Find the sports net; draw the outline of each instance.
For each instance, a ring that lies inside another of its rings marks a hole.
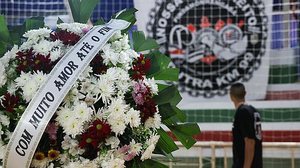
[[[64,0],[25,0],[27,1],[21,0],[1,0],[0,3],[0,10],[1,14],[5,15],[5,16],[7,20],[7,24],[11,26],[14,25],[19,25],[23,24],[24,20],[27,18],[41,16],[47,17],[48,16],[64,16],[68,15],[64,2]]]
[[[263,76],[267,78],[267,92],[263,99],[253,101],[253,104],[261,111],[263,120],[264,141],[275,144],[278,142],[300,142],[300,60],[300,42],[299,38],[300,2],[297,0],[268,0],[264,7],[270,7],[271,11],[266,14],[269,19],[268,30],[270,33],[267,52],[269,52],[269,66],[265,65],[269,72]],[[218,141],[227,142],[231,142],[231,124],[234,112],[232,104],[225,102],[214,102],[214,98],[209,98],[210,102],[200,101],[191,105],[182,104],[182,108],[187,112],[188,121],[193,122],[198,122],[203,132],[197,138],[200,142]],[[68,17],[69,12],[65,0],[0,0],[0,12],[6,16],[9,25],[18,25],[22,24],[25,18],[36,16],[64,16]],[[190,155],[185,156],[178,154],[178,159],[177,163],[166,163],[171,167],[199,167],[201,161],[204,167],[210,167],[215,164],[216,167],[225,167],[223,162],[225,155],[230,158],[230,148],[226,148],[227,154],[220,151],[216,151],[216,156],[215,163],[212,162],[212,150],[203,148],[202,152],[199,152],[195,146]],[[292,152],[288,149],[293,149],[293,145],[289,146],[281,147],[275,147],[270,150],[265,150],[264,157],[264,167],[285,167],[300,166],[299,160],[300,156],[296,151]],[[102,0],[95,10],[91,19],[92,21],[96,21],[100,16],[107,20],[116,12],[125,8],[130,8],[134,6],[133,0]],[[186,20],[187,25],[191,32],[198,27],[189,23],[193,21],[199,21],[204,14],[209,18],[214,18],[216,21],[209,22],[211,29],[224,24],[218,19],[223,17],[221,9],[217,8],[218,12],[215,12],[217,6],[205,6],[205,10],[198,12],[192,10]],[[234,22],[239,23],[239,19],[235,20],[222,19],[225,23]],[[206,65],[211,62],[213,57],[209,57],[203,60]],[[148,7],[148,3],[142,0],[135,0],[135,3],[139,2]],[[254,85],[257,88],[263,87],[258,79]],[[195,67],[196,70],[206,69],[210,70],[210,67]],[[195,46],[189,46],[189,51],[199,49]],[[180,163],[194,163],[189,166],[180,165]],[[143,15],[148,16],[154,15],[153,11]],[[186,64],[182,66],[196,66],[193,64]],[[214,65],[218,67],[222,67],[222,63]],[[144,29],[151,36],[156,37],[148,31]],[[203,23],[208,23],[204,16]],[[151,19],[146,18],[147,22],[151,23]],[[232,67],[239,66],[236,64],[231,64]],[[159,38],[157,38],[158,42],[162,43]],[[202,161],[198,158],[201,154]],[[257,51],[254,46],[253,51]],[[231,43],[230,39],[226,42]],[[225,3],[230,1],[224,0]],[[254,41],[255,42],[255,36],[253,36]],[[255,88],[252,92],[256,92]],[[186,151],[180,153],[186,153]]]

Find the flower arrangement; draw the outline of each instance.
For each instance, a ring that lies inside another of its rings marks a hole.
[[[36,150],[30,166],[35,168],[54,167],[106,167],[142,167],[156,166],[164,167],[164,165],[151,159],[152,153],[162,154],[168,156],[178,148],[165,130],[160,125],[165,124],[175,136],[179,140],[188,148],[196,142],[191,136],[200,132],[197,124],[178,124],[185,121],[185,115],[176,106],[181,99],[176,87],[157,83],[157,80],[177,81],[178,70],[168,67],[170,59],[157,51],[157,45],[154,40],[145,38],[142,32],[133,32],[130,40],[126,32],[118,31],[94,58],[78,79],[66,96],[49,123]],[[12,133],[26,108],[43,83],[47,81],[48,74],[69,49],[81,39],[93,26],[79,23],[59,23],[55,31],[46,28],[30,29],[22,36],[26,40],[19,46],[15,45],[0,58],[0,164],[2,163],[6,148]],[[134,23],[133,15],[136,10],[129,10],[118,16],[121,19],[126,19]],[[142,55],[141,51],[149,51]]]

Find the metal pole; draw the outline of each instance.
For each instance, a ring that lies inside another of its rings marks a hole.
[[[215,144],[212,144],[211,147],[212,152],[211,159],[211,168],[215,168],[216,166],[216,162],[215,164],[216,160],[215,148]]]
[[[202,168],[203,166],[202,152],[202,147],[199,147],[199,168]]]
[[[228,166],[227,160],[227,156],[226,147],[224,145],[224,168],[227,168]]]

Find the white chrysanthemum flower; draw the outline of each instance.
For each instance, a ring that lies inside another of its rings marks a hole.
[[[87,66],[87,67],[80,75],[78,79],[81,81],[88,79],[87,78],[91,80],[93,80],[93,79],[90,74],[91,72],[92,74],[93,70],[91,66]]]
[[[114,51],[118,53],[122,51],[123,49],[123,45],[121,41],[114,41],[113,43],[112,41],[111,47]]]
[[[92,83],[87,77],[87,80],[83,81],[85,82],[81,82],[81,87],[80,91],[85,94],[89,93],[93,93],[94,88],[95,90],[96,85],[92,84]]]
[[[50,60],[53,62],[60,58],[62,56],[63,56],[62,52],[60,47],[57,47],[55,48],[50,51]]]
[[[12,82],[8,84],[7,88],[7,92],[11,94],[15,94],[16,90],[17,90],[16,85],[14,82]]]
[[[85,150],[80,148],[79,145],[78,141],[76,139],[72,139],[70,136],[66,135],[65,134],[64,139],[62,142],[62,149],[67,150],[68,150],[68,153],[73,156],[79,155],[84,153]]]
[[[128,34],[125,34],[119,41],[121,42],[122,46],[122,50],[126,50],[130,49],[129,41]]]
[[[152,144],[149,146],[148,147],[144,152],[141,157],[142,162],[143,161],[151,158],[151,156],[155,148],[155,146],[156,145]]]
[[[154,78],[149,79],[151,78],[146,78],[144,81],[145,85],[149,87],[151,90],[153,94],[157,95],[159,90],[158,89],[158,85],[156,83]]]
[[[62,30],[66,30],[66,31],[74,33],[78,35],[82,35],[83,33],[83,29],[88,29],[89,27],[90,26],[86,24],[76,23],[60,23],[62,24],[58,24],[57,27],[58,28]]]
[[[74,116],[75,114],[77,118],[82,122],[86,122],[90,120],[92,117],[93,111],[90,107],[89,108],[85,102],[79,102],[81,103],[76,103],[74,109]]]
[[[71,109],[66,108],[62,108],[56,112],[58,116],[57,116],[56,120],[60,125],[64,126],[65,123],[66,125],[66,121],[75,119],[75,118]]]
[[[64,132],[68,135],[72,135],[70,136],[74,137],[79,134],[83,132],[84,131],[83,128],[83,123],[77,119],[72,119],[74,120],[70,120],[66,121],[63,127],[64,128]]]
[[[93,106],[95,103],[96,102],[98,101],[96,97],[92,94],[91,93],[87,93],[84,98],[85,103],[89,106]]]
[[[121,68],[117,67],[112,67],[114,68],[110,68],[107,70],[107,74],[109,77],[110,75],[112,80],[115,80],[120,81],[118,80],[125,81],[130,80],[130,76],[129,76],[128,72]]]
[[[30,30],[26,32],[23,36],[26,38],[28,38],[28,40],[32,40],[36,42],[40,40],[41,39],[47,38],[50,37],[50,32],[51,34],[52,30],[47,28],[39,28],[41,29]]]
[[[0,123],[0,138],[4,133],[4,131],[2,129],[2,125]],[[1,143],[1,139],[0,141]]]
[[[6,84],[7,78],[4,66],[2,62],[0,62],[0,88]]]
[[[6,130],[5,133],[6,138],[5,139],[6,141],[10,140],[12,136],[12,132],[11,132],[8,130]]]
[[[146,121],[144,125],[146,128],[160,128],[161,122],[161,117],[159,113],[157,111],[154,116],[155,117],[149,117]]]
[[[150,138],[146,143],[149,145],[154,144],[155,146],[158,141],[160,137],[159,135],[153,134]]]
[[[70,162],[66,165],[62,167],[67,168],[76,168],[74,167],[79,168],[98,168],[97,162],[95,160],[91,161],[87,159],[80,158],[80,162],[79,160]]]
[[[50,165],[46,167],[49,168],[54,168],[54,164],[52,163],[50,163]]]
[[[81,95],[76,88],[72,88],[65,97],[63,101],[63,102],[65,105],[66,106],[72,106],[74,102],[78,102],[79,100],[78,96],[79,96]]]
[[[121,39],[119,38],[123,38],[122,37],[121,31],[117,31],[110,39],[109,41],[111,42]]]
[[[130,151],[136,153],[137,155],[140,154],[142,148],[142,144],[140,143],[136,143],[134,139],[130,142]]]
[[[6,151],[6,147],[8,146],[4,145],[2,141],[0,141],[0,152],[1,150],[0,155],[0,160],[3,160],[4,158],[5,152],[2,151]]]
[[[91,161],[87,159],[83,161],[83,165],[82,163],[81,166],[78,168],[98,168],[99,167],[95,161],[93,161],[95,160]]]
[[[43,84],[47,77],[47,74],[45,74],[41,71],[39,71],[35,72],[32,76],[33,80],[40,86],[42,84]]]
[[[111,113],[108,118],[108,122],[111,127],[112,132],[115,132],[117,136],[118,135],[122,135],[124,132],[126,128],[126,115],[121,113],[115,113],[117,114]]]
[[[34,52],[37,53],[41,54],[42,55],[47,56],[50,52],[53,46],[52,47],[52,42],[51,42],[47,40],[41,40],[40,42],[32,46]]]
[[[126,34],[127,35],[123,35],[123,37],[116,41],[113,41],[111,47],[111,48],[117,52],[125,51],[126,50],[130,49],[129,41],[128,39],[128,35]]]
[[[69,162],[68,164],[63,167],[65,168],[80,168],[82,163],[79,161],[72,161],[74,162]]]
[[[64,165],[70,162],[70,158],[71,159],[67,153],[63,153],[59,155],[59,162],[63,165]]]
[[[16,85],[17,87],[21,87],[25,86],[26,83],[31,80],[31,74],[29,73],[24,73],[22,70],[20,76],[15,79]]]
[[[0,123],[4,126],[9,126],[10,122],[9,118],[8,117],[8,116],[1,114],[0,115]],[[0,128],[0,130],[1,130],[1,129]]]
[[[17,51],[18,53],[18,46],[16,45],[15,44],[11,50],[6,52],[3,56],[3,57],[0,58],[0,62],[2,62],[2,64],[3,64],[5,68],[9,66],[9,62],[10,60],[15,58],[16,56]]]
[[[119,54],[114,52],[115,51],[111,48],[111,44],[106,44],[102,49],[102,50],[104,54],[102,54],[103,62],[105,65],[109,65],[110,63],[114,65],[115,66],[116,66],[119,60]]]
[[[90,120],[92,116],[92,112],[93,113],[91,108],[89,108],[85,102],[74,102],[75,106],[70,108],[65,108],[67,107],[62,108],[58,111],[57,112],[58,117],[57,115],[56,121],[63,127],[64,131],[67,135],[71,135],[73,137],[83,132],[84,130],[83,128],[84,124]]]
[[[106,141],[105,145],[110,145],[112,149],[116,149],[119,145],[120,144],[120,140],[116,137],[114,136],[112,136],[108,138],[104,141]]]
[[[140,115],[140,111],[134,110],[132,107],[127,113],[127,118],[129,118],[129,124],[131,128],[138,127],[141,123]]]
[[[29,80],[24,86],[25,87],[22,87],[23,92],[23,96],[26,101],[29,102],[33,97],[36,93],[39,87],[37,83],[35,83],[37,82],[33,80]]]
[[[20,51],[23,51],[28,50],[32,48],[32,46],[36,44],[37,40],[31,40],[33,39],[29,40],[28,40],[23,43],[22,44],[19,48]]]
[[[159,139],[161,137],[158,135],[154,134],[146,141],[145,145],[148,146],[146,150],[144,152],[141,157],[142,162],[143,161],[147,159],[151,158],[151,156]]]
[[[130,49],[125,52],[127,52],[131,53],[129,55],[134,59],[138,58],[140,55],[135,51],[131,49]]]
[[[124,160],[119,158],[114,158],[112,155],[111,158],[109,160],[105,160],[101,163],[101,167],[104,168],[125,168],[125,164],[124,166],[125,161]]]
[[[112,114],[110,115],[115,115],[124,114],[127,110],[129,106],[126,103],[125,105],[125,101],[123,99],[117,98],[119,99],[113,99],[108,109],[108,112],[109,110]]]
[[[95,88],[95,92],[98,88],[99,91],[98,91],[100,95],[99,95],[103,102],[105,104],[109,103],[112,98],[112,97],[115,93],[115,89],[113,85],[109,83],[111,82],[107,80],[104,76],[100,76],[98,80],[96,85],[98,86]]]

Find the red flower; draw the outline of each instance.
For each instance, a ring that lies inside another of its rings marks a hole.
[[[156,105],[155,101],[151,98],[147,98],[143,105],[138,105],[137,107],[139,111],[140,109],[141,113],[141,120],[143,123],[150,117],[154,117],[154,114],[157,112]]]
[[[6,93],[4,96],[4,99],[2,99],[2,104],[4,109],[9,112],[13,112],[15,111],[14,109],[19,102],[19,97],[15,95],[11,95],[10,93]]]
[[[109,135],[111,133],[111,129],[109,125],[105,122],[102,121],[98,119],[96,120],[95,120],[89,128],[88,131],[82,134],[80,143],[79,144],[80,147],[83,148],[87,148],[91,146],[95,149],[97,149],[99,144],[105,140]]]
[[[133,72],[132,75],[132,79],[137,80],[141,80],[145,79],[142,77],[149,71],[151,67],[151,63],[150,59],[146,58],[145,58],[143,54],[141,54],[140,57],[137,58],[133,64],[133,69],[132,67]]]
[[[98,146],[98,142],[94,139],[92,137],[89,133],[83,133],[81,137],[81,142],[80,140],[79,147],[81,148],[85,148],[90,145],[94,147],[92,148],[97,148]]]
[[[105,140],[111,132],[111,130],[110,125],[105,122],[104,122],[99,119],[95,120],[92,124],[92,125],[88,130],[91,135],[96,139],[100,141]]]
[[[80,40],[80,36],[74,33],[65,31],[66,30],[60,30],[62,31],[55,32],[51,34],[50,33],[50,37],[53,41],[58,40],[62,41],[64,43],[62,44],[69,45],[74,45]]]
[[[90,66],[92,67],[94,75],[95,74],[101,74],[107,71],[108,67],[107,66],[103,64],[103,59],[100,55],[96,55],[92,61],[91,60]]]
[[[17,68],[16,68],[19,73],[22,71],[25,72],[29,72],[33,70],[36,71],[42,71],[45,73],[49,73],[55,64],[55,62],[51,62],[49,53],[47,56],[46,56],[39,54],[35,54],[31,48],[30,50],[29,50],[22,52],[21,51],[17,52],[17,54],[16,58],[18,62]]]

